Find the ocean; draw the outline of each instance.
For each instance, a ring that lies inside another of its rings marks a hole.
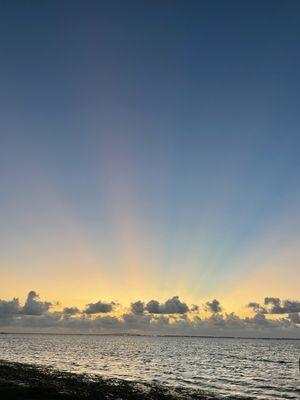
[[[300,399],[300,376],[299,372],[300,340],[246,339],[216,338],[184,337],[113,336],[91,335],[4,334],[0,336],[0,359],[10,361],[21,362],[53,367],[62,371],[85,373],[134,381],[151,382],[171,386],[179,386],[194,389],[201,389],[218,396],[238,395],[258,399]]]

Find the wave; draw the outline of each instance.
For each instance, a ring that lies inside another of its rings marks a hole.
[[[227,355],[223,355],[227,358],[232,358],[237,359],[243,361],[251,361],[256,363],[259,362],[271,363],[278,364],[284,364],[288,365],[289,364],[293,364],[293,362],[292,361],[282,360],[275,360],[263,358],[254,358],[244,357],[235,355],[231,355],[225,354]]]
[[[51,368],[4,361],[0,361],[0,397],[13,399],[26,398],[33,398],[39,400],[51,400],[55,399],[68,400],[91,400],[97,398],[105,400],[199,400],[214,400],[223,398],[241,400],[253,400],[253,397],[238,396],[232,395],[231,397],[218,395],[200,390],[193,390],[185,388],[173,387],[173,388],[156,384],[126,381],[118,379],[106,378],[102,378],[97,376],[57,371]]]

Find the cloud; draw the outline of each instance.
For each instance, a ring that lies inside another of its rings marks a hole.
[[[108,303],[100,301],[99,301],[95,303],[91,303],[87,304],[86,308],[83,312],[86,314],[87,314],[108,313],[112,311],[115,305],[115,303],[114,302]]]
[[[60,326],[61,319],[62,317],[62,313],[58,312],[49,312],[45,314],[33,314],[29,315],[29,314],[24,315],[20,318],[15,319],[15,325],[28,328],[38,328],[36,329],[43,328],[49,328],[56,327],[56,328]]]
[[[271,305],[275,306],[279,306],[281,301],[279,298],[273,297],[265,297],[264,302],[265,305],[273,304]]]
[[[300,312],[300,302],[298,301],[284,300],[282,309],[283,313],[295,313]]]
[[[292,323],[293,322],[295,324],[299,324],[300,326],[300,313],[290,313],[288,316],[288,317]]]
[[[78,316],[80,317],[74,317],[70,316],[67,318],[63,318],[63,320],[60,320],[57,325],[62,328],[72,332],[73,331],[80,331],[87,332],[93,329],[93,320],[88,316],[84,314],[82,314]]]
[[[262,314],[267,312],[265,308],[260,305],[259,303],[255,302],[249,302],[247,306],[248,308],[252,308],[255,313],[262,313]]]
[[[65,307],[63,310],[63,314],[66,315],[73,315],[80,314],[80,310],[76,307]]]
[[[254,316],[242,318],[233,313],[223,313],[220,303],[217,299],[205,303],[205,309],[212,313],[201,318],[198,307],[189,307],[176,296],[169,299],[165,302],[161,303],[156,300],[152,300],[146,304],[140,300],[130,304],[130,311],[122,315],[106,314],[114,311],[116,306],[114,302],[107,303],[103,302],[91,303],[87,305],[85,310],[81,311],[76,307],[66,307],[59,311],[59,305],[51,306],[50,302],[40,300],[36,292],[31,291],[28,295],[24,306],[20,305],[18,298],[10,300],[0,300],[0,325],[5,331],[30,332],[75,332],[107,333],[111,332],[147,334],[188,335],[198,335],[260,337],[300,337],[300,312],[297,312],[300,302],[293,300],[281,300],[276,297],[266,297],[263,306],[256,302],[252,302],[247,305],[255,312]],[[275,311],[280,314],[288,310],[292,310],[274,318],[273,314]]]
[[[18,298],[14,298],[14,299],[10,301],[0,300],[0,318],[2,317],[6,317],[14,315],[19,313],[20,311],[20,307],[19,300]]]
[[[143,302],[139,300],[140,301],[138,301],[131,303],[131,312],[134,314],[140,315],[144,313],[145,307],[144,302]]]
[[[159,314],[164,313],[163,306],[156,300],[152,300],[148,302],[145,309],[150,313],[153,314]]]
[[[148,314],[147,315],[130,313],[126,313],[122,315],[123,324],[126,326],[130,329],[142,329],[140,330],[148,329],[152,319],[152,316]]]
[[[264,305],[267,306],[271,306],[269,310],[267,310],[268,313],[275,314],[279,314],[283,313],[282,310],[281,305],[281,301],[279,298],[273,297],[266,297],[264,300]]]
[[[296,313],[300,312],[300,302],[295,300],[281,300],[280,298],[276,297],[265,297],[264,302],[264,306],[263,306],[258,303],[254,302],[249,302],[248,307],[253,309],[253,311],[258,312],[262,314],[283,314]]]
[[[174,296],[166,301],[166,302],[162,304],[155,300],[153,300],[149,301],[146,306],[145,309],[147,311],[151,314],[184,314],[190,311],[189,308],[186,303],[181,302],[178,296]]]
[[[48,311],[52,304],[51,302],[43,302],[39,300],[39,295],[34,291],[30,291],[28,294],[27,299],[24,306],[21,310],[21,314],[28,315],[41,315]]]
[[[122,327],[122,323],[120,319],[114,316],[106,316],[102,317],[98,317],[94,319],[92,323],[93,327],[98,328],[115,329],[120,328]]]
[[[222,310],[222,308],[219,301],[215,299],[210,302],[209,301],[205,303],[205,309],[210,312],[216,314],[216,313],[220,313]]]

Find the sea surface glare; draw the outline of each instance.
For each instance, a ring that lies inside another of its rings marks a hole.
[[[154,382],[171,386],[180,386],[205,390],[220,396],[225,395],[241,395],[259,399],[300,399],[300,376],[299,372],[300,340],[278,340],[209,338],[114,336],[80,335],[50,335],[6,334],[0,336],[0,359],[12,361],[52,366],[60,370],[81,373],[90,373],[108,377],[115,377],[135,381]]]

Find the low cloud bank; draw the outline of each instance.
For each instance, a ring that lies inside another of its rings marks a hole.
[[[247,305],[253,312],[254,316],[242,318],[233,313],[225,313],[219,301],[215,299],[208,301],[202,306],[193,305],[189,306],[176,295],[162,303],[151,299],[147,304],[141,300],[132,303],[128,309],[118,307],[121,306],[114,302],[105,302],[100,300],[94,303],[89,303],[82,311],[76,307],[66,307],[61,310],[56,310],[57,306],[48,301],[42,301],[36,291],[30,291],[23,307],[20,303],[18,297],[11,300],[0,300],[0,326],[6,331],[47,331],[51,332],[126,333],[188,335],[244,336],[271,337],[300,337],[300,302],[293,300],[281,300],[275,297],[265,297],[263,304],[251,302]],[[127,312],[120,312],[125,309]]]

